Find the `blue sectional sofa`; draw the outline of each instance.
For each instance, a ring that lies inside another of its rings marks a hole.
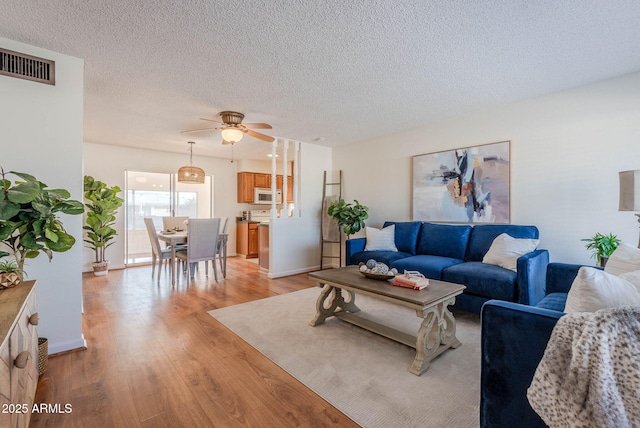
[[[563,316],[567,295],[581,265],[558,263],[550,263],[547,268],[546,279],[546,295],[534,306],[494,300],[488,302],[483,306],[481,314],[481,383],[480,426],[484,428],[515,427],[523,428],[547,426],[529,405],[526,393],[538,365],[541,360],[554,327],[559,319]]]
[[[385,222],[383,227],[395,224],[395,244],[398,251],[365,251],[366,238],[354,238],[346,241],[346,256],[347,264],[357,264],[372,259],[396,268],[400,272],[407,270],[419,271],[428,278],[463,284],[467,287],[463,294],[457,297],[454,307],[470,312],[479,313],[483,304],[488,300],[496,299],[527,304],[538,302],[544,295],[544,284],[549,255],[547,250],[536,250],[522,256],[517,261],[517,272],[494,265],[482,263],[483,258],[498,235],[505,233],[514,238],[526,238],[537,239],[540,231],[534,226],[508,225],[456,225],[438,224],[417,222]]]

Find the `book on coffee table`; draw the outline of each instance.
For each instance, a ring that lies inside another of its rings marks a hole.
[[[405,274],[399,274],[394,277],[391,281],[391,285],[397,286],[414,289],[415,290],[421,290],[425,288],[429,285],[429,280],[421,274],[409,274],[408,275],[406,271]]]

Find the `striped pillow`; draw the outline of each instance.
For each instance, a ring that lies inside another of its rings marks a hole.
[[[611,255],[604,268],[605,272],[618,276],[622,274],[635,271],[640,269],[640,249],[637,248],[625,243],[621,243]]]

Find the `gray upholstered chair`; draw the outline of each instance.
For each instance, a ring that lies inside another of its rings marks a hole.
[[[176,257],[189,265],[189,271],[190,277],[194,277],[194,273],[197,263],[201,261],[207,262],[210,260],[215,261],[218,245],[218,238],[220,227],[220,218],[215,218],[211,219],[190,219],[189,222],[187,236],[188,244],[186,250],[176,252]],[[215,263],[213,263],[214,275],[217,281],[217,271]],[[205,263],[205,272],[208,276],[208,263]]]
[[[153,220],[154,219],[146,217],[144,221],[149,237],[152,249],[152,275],[153,277],[156,265],[156,260],[158,264],[158,281],[160,278],[161,267],[163,261],[171,259],[171,248],[162,248],[159,241]],[[170,267],[171,269],[173,264],[169,262]]]
[[[226,278],[226,265],[227,249],[226,247],[228,239],[228,223],[229,217],[222,217],[221,220],[219,234],[217,242],[216,255],[219,261],[220,265],[221,273],[223,274],[223,278]],[[215,260],[211,262],[215,265]]]

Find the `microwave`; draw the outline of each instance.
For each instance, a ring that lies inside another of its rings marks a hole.
[[[254,188],[254,204],[272,204],[273,198],[273,191],[268,188]],[[275,190],[275,199],[276,197],[275,204],[282,204],[282,190]]]

